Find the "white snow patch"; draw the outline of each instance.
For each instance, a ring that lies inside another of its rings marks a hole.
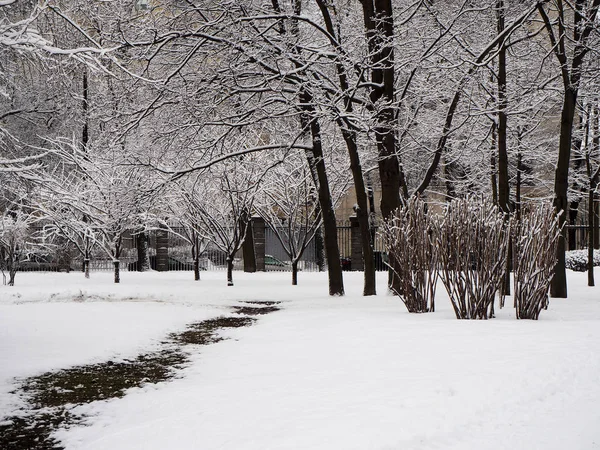
[[[516,321],[512,306],[497,312],[498,318],[488,321],[457,321],[440,285],[435,314],[409,315],[399,300],[385,293],[385,274],[378,274],[378,297],[360,297],[362,273],[345,273],[347,297],[329,298],[325,274],[301,273],[298,287],[290,286],[290,274],[234,274],[237,286],[226,288],[224,273],[204,273],[201,283],[186,280],[191,274],[123,274],[123,286],[111,286],[109,276],[91,275],[98,280],[86,285],[76,275],[49,275],[47,280],[61,280],[62,287],[33,288],[31,280],[45,280],[41,275],[22,276],[24,287],[0,288],[3,301],[0,317],[0,378],[3,392],[9,376],[23,376],[38,371],[139,351],[164,336],[165,331],[201,316],[220,314],[225,306],[237,304],[239,300],[283,300],[283,310],[260,318],[255,326],[227,331],[234,339],[199,348],[192,356],[192,364],[173,381],[130,391],[126,397],[77,407],[90,416],[87,424],[56,433],[67,449],[406,449],[600,449],[600,355],[600,298],[597,288],[586,287],[587,274],[569,273],[569,299],[551,299],[549,311],[543,311],[539,321]],[[76,293],[84,287],[87,297],[109,297],[112,301],[70,303],[65,292]],[[143,298],[144,302],[131,302],[125,298]],[[40,303],[21,304],[26,298]],[[107,339],[102,337],[113,332],[118,336]],[[7,407],[0,402],[0,417]],[[66,303],[50,303],[58,298]]]

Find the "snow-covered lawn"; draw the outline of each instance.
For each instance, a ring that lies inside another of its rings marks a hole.
[[[569,273],[570,299],[554,299],[538,321],[516,321],[512,306],[497,312],[498,318],[488,321],[456,321],[441,285],[436,305],[437,313],[411,316],[398,299],[385,293],[385,274],[378,274],[378,297],[361,298],[362,273],[345,273],[346,297],[328,298],[326,274],[300,273],[300,286],[290,286],[290,273],[235,274],[236,286],[227,288],[223,272],[202,273],[202,282],[192,282],[190,273],[123,273],[121,285],[112,285],[110,274],[94,273],[89,281],[80,274],[18,274],[15,288],[0,286],[0,418],[14,414],[21,403],[10,391],[16,387],[15,377],[23,378],[54,369],[133,356],[153,348],[170,332],[184,329],[187,323],[232,313],[228,308],[245,300],[282,300],[282,310],[259,318],[255,326],[226,331],[232,339],[196,349],[189,364],[173,381],[131,389],[126,397],[75,407],[89,419],[87,425],[58,431],[57,436],[68,449],[262,449],[401,449],[600,449],[600,289],[586,287],[586,273]]]

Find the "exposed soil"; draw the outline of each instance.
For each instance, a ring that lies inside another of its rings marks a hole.
[[[255,315],[265,315],[274,312],[281,310],[279,309],[281,308],[274,306],[256,307],[246,306],[235,306],[233,308],[236,313],[254,316]]]
[[[250,304],[267,306],[271,306],[281,304],[281,302],[279,301],[243,301],[242,303]]]
[[[174,333],[169,336],[172,341],[182,344],[187,344],[206,345],[224,340],[216,332],[221,329],[230,328],[238,328],[252,325],[257,320],[252,317],[219,317],[221,318],[212,319],[188,325],[187,330],[179,333]]]
[[[183,368],[189,361],[188,353],[183,350],[185,345],[207,345],[224,340],[218,333],[223,329],[249,326],[256,322],[256,317],[220,317],[191,324],[182,332],[170,334],[160,350],[117,362],[112,361],[80,366],[46,373],[20,381],[18,389],[13,392],[22,394],[29,404],[28,408],[17,415],[0,420],[0,450],[54,450],[63,448],[52,436],[53,430],[82,422],[84,418],[69,411],[75,406],[100,400],[123,397],[129,388],[167,381],[176,376],[177,370]],[[233,307],[236,313],[248,316],[264,315],[280,309],[272,305],[280,302],[251,302],[265,307]]]

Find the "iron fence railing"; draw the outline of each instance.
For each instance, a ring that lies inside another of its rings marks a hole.
[[[67,245],[42,250],[21,264],[20,271],[53,271],[82,270],[83,258]],[[168,270],[194,270],[190,244],[182,237],[182,230],[173,227],[173,232],[169,232],[168,261]],[[291,270],[290,259],[271,228],[265,227],[265,254],[282,262],[283,266],[275,264],[267,264],[265,270],[270,271]],[[226,254],[210,243],[200,257],[200,270],[226,270]],[[123,237],[123,247],[120,265],[121,271],[136,270],[137,252],[135,236],[128,233]],[[587,248],[588,227],[584,225],[567,226],[567,249],[572,250]],[[341,259],[349,261],[351,257],[352,228],[348,222],[338,224],[337,233]],[[302,271],[318,271],[318,248],[314,238],[304,252],[299,265]],[[112,260],[99,250],[95,249],[90,260],[90,271],[112,271],[114,267]],[[374,247],[377,270],[385,270],[386,253],[381,235],[375,233]],[[149,253],[151,265],[155,268],[156,262],[156,232],[149,232]],[[233,268],[240,271],[243,267],[240,251]],[[598,241],[594,247],[598,248]]]

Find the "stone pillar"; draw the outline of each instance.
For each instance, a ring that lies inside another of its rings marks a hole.
[[[364,264],[362,250],[361,240],[361,236],[358,219],[355,215],[350,217],[351,233],[351,271],[364,271]]]
[[[169,269],[168,261],[169,257],[168,253],[169,243],[169,238],[168,231],[163,229],[156,230],[156,270],[161,272],[170,270]]]
[[[256,216],[251,218],[254,243],[255,260],[256,264],[256,270],[264,272],[265,270],[265,221],[260,217]]]

